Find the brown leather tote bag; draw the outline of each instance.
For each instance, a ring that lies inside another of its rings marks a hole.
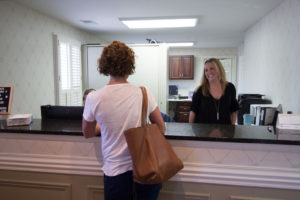
[[[143,95],[142,114],[142,123],[141,127],[128,129],[124,132],[133,163],[133,174],[135,181],[146,184],[157,184],[166,181],[173,176],[179,171],[183,168],[183,163],[177,156],[163,134],[160,131],[156,124],[148,124],[146,119],[148,103],[147,93],[145,88],[141,87]]]

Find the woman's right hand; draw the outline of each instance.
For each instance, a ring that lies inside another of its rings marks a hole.
[[[192,111],[190,111],[189,116],[189,123],[194,123],[195,121],[195,113]]]

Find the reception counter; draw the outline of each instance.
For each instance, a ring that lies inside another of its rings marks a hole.
[[[178,123],[166,123],[166,132],[165,134],[167,139],[180,140],[212,141],[224,142],[245,143],[279,144],[296,145],[300,145],[300,141],[296,140],[278,139],[278,135],[273,126],[254,126],[232,125],[210,124],[200,124]],[[26,126],[14,126],[8,127],[5,120],[0,120],[0,132],[26,133],[29,134],[58,135],[65,135],[82,136],[81,120],[63,120],[47,119],[49,120],[34,119],[30,125]]]
[[[184,163],[184,169],[164,184],[159,199],[255,199],[253,198],[296,199],[300,196],[300,142],[291,140],[281,140],[273,127],[263,126],[246,126],[170,123],[166,123],[166,137]],[[81,121],[71,120],[46,120],[34,119],[32,123],[28,126],[7,127],[5,120],[0,120],[0,188],[7,197],[11,198],[12,192],[17,187],[31,188],[25,195],[37,194],[45,187],[60,199],[103,199],[103,174],[101,170],[102,161],[101,150],[101,136],[87,139],[82,136]],[[75,190],[76,186],[81,185],[81,189]]]

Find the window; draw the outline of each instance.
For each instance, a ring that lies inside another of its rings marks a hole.
[[[81,49],[79,43],[60,40],[57,40],[57,66],[56,73],[58,77],[56,79],[57,83],[56,84],[57,89],[56,96],[57,94],[56,100],[58,105],[81,106],[82,104],[82,82],[81,75],[82,77],[81,66]]]

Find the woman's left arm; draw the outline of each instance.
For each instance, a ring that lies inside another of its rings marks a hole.
[[[235,87],[231,82],[232,90],[232,94],[231,109],[231,115],[230,113],[231,123],[233,125],[235,125],[237,118],[237,111],[239,108],[238,101],[237,103],[236,96],[236,91]]]
[[[87,121],[84,119],[82,119],[82,130],[85,138],[88,138],[96,136],[96,126],[97,122],[95,121],[91,122]],[[100,131],[100,126],[99,128],[99,133]]]
[[[233,114],[232,112],[230,116],[231,118],[231,124],[234,125],[235,125],[235,124],[237,117],[237,112],[233,112]]]

